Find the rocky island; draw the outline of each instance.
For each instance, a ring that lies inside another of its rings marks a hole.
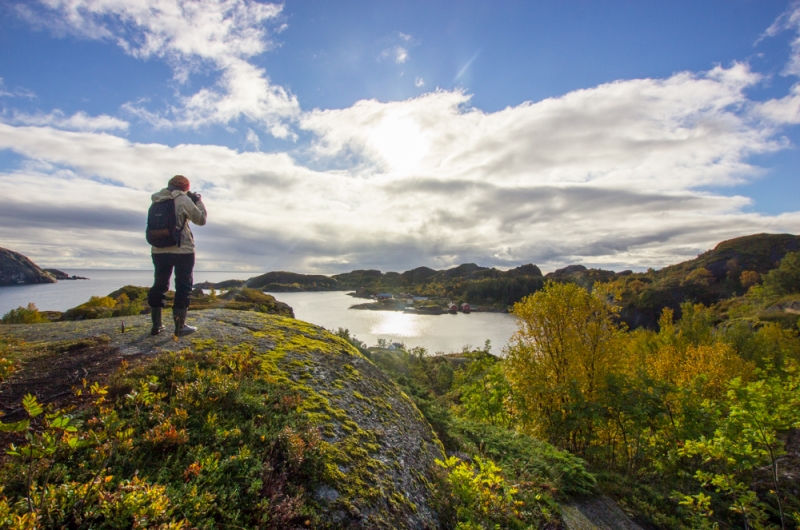
[[[52,274],[42,269],[27,257],[19,253],[4,248],[0,248],[0,285],[34,284],[49,283],[55,283],[57,280]]]

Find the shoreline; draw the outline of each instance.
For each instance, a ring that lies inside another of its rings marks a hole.
[[[482,306],[476,307],[472,307],[470,312],[460,311],[453,313],[442,307],[428,309],[420,308],[415,308],[407,306],[402,306],[394,304],[388,304],[377,302],[370,302],[352,305],[348,309],[375,311],[390,311],[426,315],[455,314],[484,313],[495,313],[508,314],[507,310],[498,309]]]

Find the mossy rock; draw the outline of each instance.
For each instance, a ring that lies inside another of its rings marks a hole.
[[[199,310],[219,308],[274,314],[294,318],[293,309],[287,304],[277,301],[273,296],[254,289],[244,288],[229,290],[221,295],[213,297],[203,294],[201,290],[194,290],[190,298],[190,310]],[[61,320],[89,320],[119,316],[119,306],[102,305],[97,303],[97,296],[93,299],[73,308],[69,309],[61,316]],[[137,286],[127,285],[109,294],[106,298],[117,301],[124,295],[128,298],[129,303],[141,304],[141,311],[144,315],[150,312],[147,300],[149,288]],[[168,308],[172,307],[175,294],[173,290],[166,293],[165,306]]]
[[[234,289],[230,290],[218,297],[219,303],[216,305],[231,309],[242,309],[284,316],[294,318],[293,309],[288,305],[282,302],[277,301],[274,296],[267,294],[255,289],[243,287],[244,288]]]
[[[146,302],[148,295],[149,287],[144,287],[129,285],[123,287],[114,291],[107,296],[114,299],[118,299],[121,295],[125,294],[130,301],[139,300]]]
[[[197,352],[234,349],[257,358],[260,373],[292,394],[302,396],[295,409],[317,427],[325,445],[326,463],[323,480],[308,494],[318,507],[322,528],[407,529],[439,528],[435,487],[437,480],[435,460],[444,458],[442,445],[411,399],[377,367],[346,341],[317,326],[282,316],[222,309],[189,312],[188,323],[199,328],[198,333],[178,340],[167,334],[151,337],[149,319],[144,315],[73,322],[2,326],[0,340],[25,341],[33,346],[103,337],[103,345],[115,354],[138,359],[172,355],[187,348]],[[235,297],[248,297],[250,292],[232,296],[228,303],[243,303]]]

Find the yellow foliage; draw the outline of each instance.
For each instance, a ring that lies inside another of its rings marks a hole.
[[[699,268],[692,271],[681,283],[682,286],[688,285],[707,286],[715,282],[715,278],[711,272],[704,268]]]
[[[557,415],[564,414],[576,397],[576,391],[585,401],[593,401],[606,380],[606,375],[612,372],[620,359],[618,352],[625,335],[614,320],[615,311],[606,298],[591,294],[585,289],[574,284],[559,284],[550,282],[542,290],[516,304],[512,310],[518,321],[518,329],[510,343],[505,364],[507,377],[519,400],[517,406],[531,431],[541,434],[547,421],[553,421]]]
[[[92,296],[89,301],[83,304],[83,307],[92,308],[98,307],[96,308],[102,307],[112,309],[116,306],[117,302],[113,298],[107,297]]]
[[[717,342],[709,345],[689,345],[686,349],[677,348],[672,345],[665,345],[658,349],[646,365],[649,375],[658,381],[671,383],[679,388],[684,389],[692,387],[698,378],[702,377],[706,380],[702,386],[704,397],[717,397],[723,395],[725,389],[728,382],[736,377],[744,377],[755,368],[753,364],[745,361],[735,353],[729,345],[721,342]]]
[[[741,284],[743,288],[748,288],[756,284],[760,281],[760,274],[754,271],[747,270],[742,272],[739,279]]]

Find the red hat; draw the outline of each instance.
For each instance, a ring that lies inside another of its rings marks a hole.
[[[176,175],[170,179],[167,186],[172,186],[185,192],[190,189],[190,181],[184,176],[180,175]]]

